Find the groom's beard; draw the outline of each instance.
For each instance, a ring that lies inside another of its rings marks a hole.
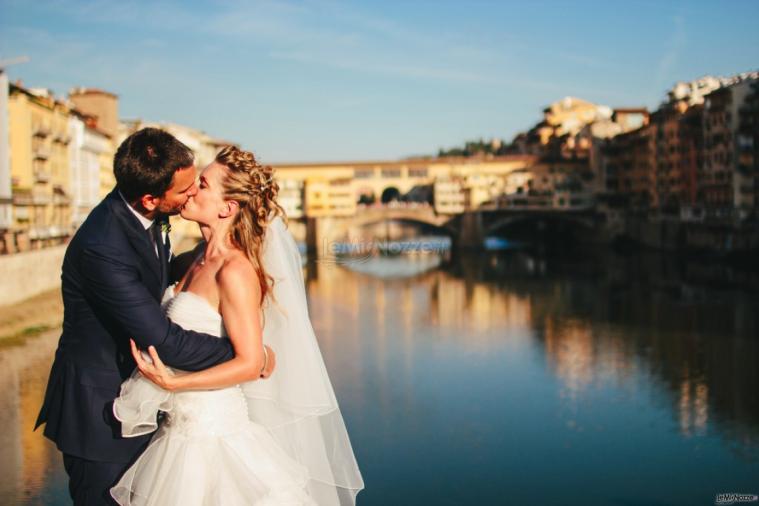
[[[185,203],[175,206],[177,207],[170,208],[166,210],[162,209],[159,206],[158,213],[156,213],[160,216],[174,216],[180,214],[183,208],[186,203],[186,200]]]

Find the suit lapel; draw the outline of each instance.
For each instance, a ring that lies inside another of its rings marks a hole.
[[[159,259],[155,253],[154,249],[147,232],[140,222],[127,207],[127,205],[122,199],[118,192],[118,189],[114,189],[107,197],[110,208],[113,213],[121,223],[131,244],[142,259],[146,265],[148,265],[155,275],[159,284],[161,281],[161,268]]]

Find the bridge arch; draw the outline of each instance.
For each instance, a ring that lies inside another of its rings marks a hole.
[[[544,213],[539,214],[514,214],[500,217],[494,221],[486,225],[483,231],[486,237],[500,230],[508,228],[509,226],[531,221],[536,222],[540,221],[549,222],[565,223],[581,227],[585,229],[594,229],[596,224],[594,220],[586,216],[581,216],[562,213]]]
[[[429,216],[421,213],[407,212],[399,211],[401,212],[387,212],[383,214],[367,213],[366,214],[360,213],[351,219],[345,220],[333,227],[330,236],[334,238],[338,238],[345,237],[351,229],[360,228],[391,221],[396,221],[421,225],[426,225],[441,230],[444,234],[455,238],[458,233],[457,229],[447,217],[443,217]]]
[[[330,251],[332,244],[344,242],[346,238],[350,239],[351,231],[358,228],[389,221],[397,221],[430,226],[440,230],[442,235],[448,236],[455,242],[458,233],[455,221],[449,216],[436,214],[433,208],[428,206],[412,207],[391,207],[369,207],[359,210],[354,216],[336,217],[323,217],[310,219],[307,236],[307,241],[309,248],[318,248],[317,255]]]

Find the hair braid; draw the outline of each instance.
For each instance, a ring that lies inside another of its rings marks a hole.
[[[253,153],[242,150],[234,146],[227,146],[220,151],[216,157],[216,161],[228,169],[223,182],[224,199],[237,201],[240,209],[233,222],[230,234],[234,244],[243,250],[257,271],[262,294],[262,302],[268,294],[273,283],[273,278],[266,272],[262,262],[263,246],[266,228],[271,220],[277,215],[282,216],[287,224],[287,218],[283,208],[276,202],[280,187],[273,177],[274,171],[271,166],[259,164]]]

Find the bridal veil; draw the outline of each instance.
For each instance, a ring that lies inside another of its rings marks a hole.
[[[319,505],[353,505],[357,494],[364,486],[337,401],[309,317],[300,253],[291,234],[287,229],[281,217],[277,216],[268,224],[264,245],[263,261],[268,274],[274,278],[272,297],[267,297],[264,307],[264,340],[277,354],[276,370],[268,380],[245,383],[242,388],[247,400],[251,420],[266,427],[285,451],[310,471],[309,492]]]

